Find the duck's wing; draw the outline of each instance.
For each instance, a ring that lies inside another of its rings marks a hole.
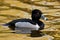
[[[32,24],[37,24],[30,19],[17,19],[15,20],[11,20],[13,21],[6,23],[9,25],[15,25],[15,23],[20,22],[30,22]]]

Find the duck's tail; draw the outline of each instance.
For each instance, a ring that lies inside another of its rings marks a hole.
[[[2,23],[1,22],[0,27],[8,28],[9,24],[8,26],[8,23]]]
[[[0,26],[9,26],[9,24],[7,23],[4,23],[0,24]]]

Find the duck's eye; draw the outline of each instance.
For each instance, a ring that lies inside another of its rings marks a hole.
[[[33,14],[36,15],[41,15],[39,13],[35,13],[37,14]]]
[[[35,14],[33,15],[35,16],[39,16],[39,14],[37,13]]]
[[[39,13],[36,13],[36,15],[39,15]]]

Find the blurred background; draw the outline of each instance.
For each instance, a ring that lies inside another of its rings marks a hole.
[[[0,24],[2,24],[2,23],[7,23],[9,22],[16,19],[20,19],[20,18],[28,18],[28,19],[31,19],[31,12],[33,9],[38,9],[42,11],[46,18],[47,17],[48,19],[46,22],[45,20],[40,20],[43,21],[45,23],[45,29],[43,30],[43,32],[51,36],[53,36],[54,38],[53,40],[60,40],[60,0],[0,0]],[[23,37],[22,39],[21,36],[25,35],[26,36],[25,34],[13,34],[13,33],[10,33],[11,30],[7,28],[4,28],[3,26],[0,26],[0,40],[13,40],[14,37],[14,40],[25,40],[23,38],[25,38],[26,40],[32,40],[31,38]],[[38,39],[34,39],[34,40],[40,40],[39,38]],[[42,40],[45,40],[45,39],[42,38]],[[53,30],[50,32],[50,30]],[[58,30],[58,32],[56,30]],[[48,40],[46,39],[46,40]],[[18,38],[17,37],[18,37]],[[21,38],[21,39],[20,38]]]

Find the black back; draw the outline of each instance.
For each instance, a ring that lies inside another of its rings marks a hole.
[[[16,19],[18,20],[14,20],[8,23],[9,24],[15,24],[17,22],[28,22],[34,25],[37,23],[35,22],[30,19]]]

